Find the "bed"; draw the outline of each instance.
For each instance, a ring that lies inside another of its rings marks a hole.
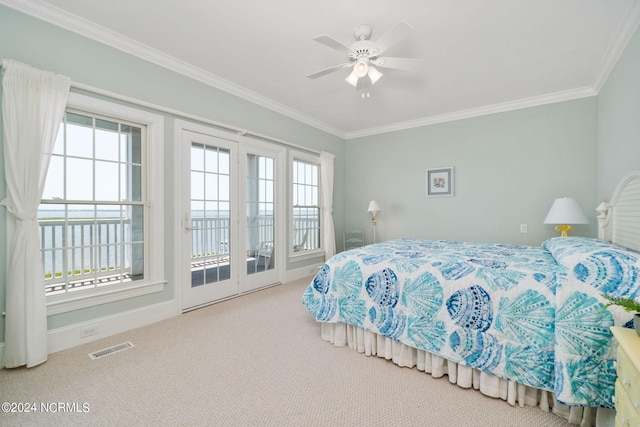
[[[540,247],[410,239],[399,239],[342,252],[328,260],[305,291],[302,300],[308,311],[321,323],[322,337],[336,345],[347,345],[362,353],[384,357],[401,366],[413,367],[437,377],[447,375],[452,382],[519,405],[528,404],[551,410],[575,424],[590,425],[608,424],[612,420],[615,373],[615,347],[610,329],[612,325],[631,326],[632,315],[616,307],[605,308],[606,301],[603,296],[640,298],[640,172],[633,172],[621,181],[610,203],[598,206],[599,238],[561,237],[548,239]]]

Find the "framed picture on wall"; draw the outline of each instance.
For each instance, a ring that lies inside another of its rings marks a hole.
[[[439,168],[427,169],[426,178],[427,186],[426,197],[447,197],[454,196],[454,167],[443,167]]]

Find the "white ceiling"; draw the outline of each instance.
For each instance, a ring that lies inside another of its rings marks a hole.
[[[98,1],[74,0],[0,0],[4,4],[157,63],[347,139],[372,134],[563,100],[596,95],[640,21],[640,0],[327,0],[320,1],[286,0],[256,1],[224,0],[120,0]],[[316,35],[327,34],[348,46],[355,41],[352,33],[359,24],[372,25],[374,42],[400,19],[415,27],[412,37],[387,52],[388,56],[406,56],[423,58],[423,65],[419,73],[385,69],[383,78],[372,88],[370,98],[362,99],[357,91],[344,80],[350,70],[342,70],[314,80],[304,77],[310,73],[347,61],[343,55],[312,40]]]

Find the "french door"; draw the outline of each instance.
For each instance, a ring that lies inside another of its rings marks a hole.
[[[285,244],[284,215],[284,148],[206,127],[177,121],[180,131],[182,162],[182,231],[181,235],[183,268],[182,281],[182,310],[188,310],[279,282],[284,268],[283,257]]]

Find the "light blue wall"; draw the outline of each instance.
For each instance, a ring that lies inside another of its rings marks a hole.
[[[600,92],[598,96],[598,167],[599,179],[598,194],[599,200],[609,201],[617,184],[626,173],[635,170],[640,170],[640,32],[637,31],[627,46]]]
[[[596,175],[596,98],[571,101],[457,121],[348,141],[346,155],[346,178],[348,182],[345,221],[347,227],[365,228],[368,242],[372,242],[372,230],[366,210],[370,199],[377,199],[382,210],[377,227],[378,240],[411,237],[538,245],[547,238],[557,234],[552,226],[541,224],[555,197],[576,197],[592,224],[576,226],[576,235],[595,236]],[[426,169],[455,166],[455,196],[446,198],[426,198]],[[528,224],[528,233],[520,234],[520,224]]]
[[[336,137],[269,110],[114,49],[7,8],[0,5],[0,58],[14,59],[34,66],[68,76],[74,81],[164,107],[258,133],[316,150],[325,150],[335,154],[335,181],[344,183],[344,141]],[[174,174],[172,115],[160,113],[165,116],[165,259],[165,276],[169,281],[164,292],[103,305],[49,317],[48,322],[50,329],[134,309],[173,298],[175,286],[172,279],[175,275],[173,229],[176,222],[173,212],[176,188],[172,178]],[[6,211],[3,207],[0,211],[0,270],[6,272]],[[335,207],[334,220],[337,228],[342,229],[344,190],[341,186],[336,186],[334,193]],[[0,311],[4,311],[6,281],[5,274],[0,274]],[[0,200],[6,195],[3,160],[0,164]],[[4,341],[4,318],[0,316],[0,342]],[[288,264],[287,269],[301,268],[304,262]],[[306,263],[321,262],[323,258],[306,261]]]

